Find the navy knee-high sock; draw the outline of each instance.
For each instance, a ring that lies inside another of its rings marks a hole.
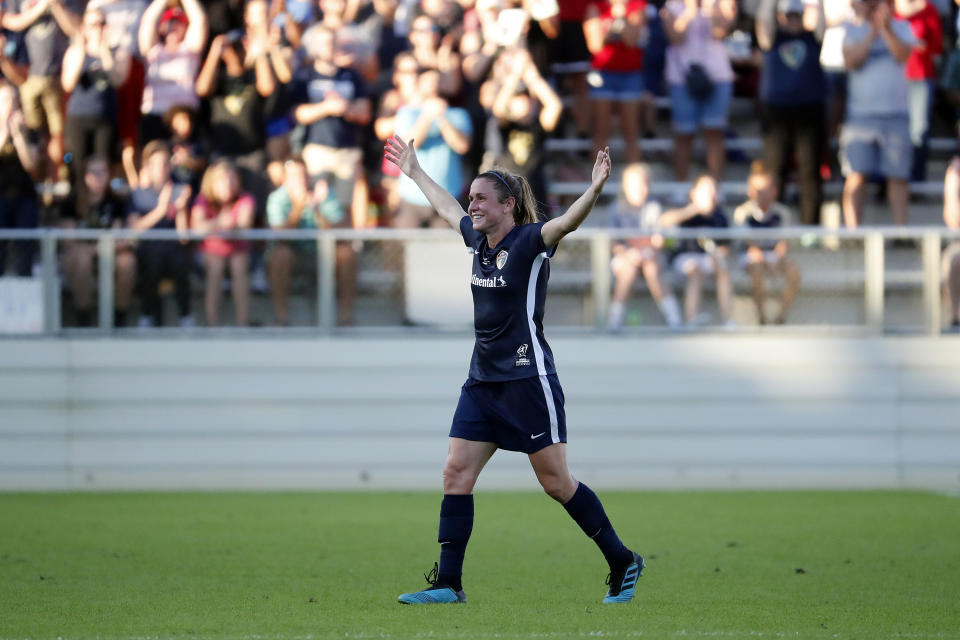
[[[438,581],[451,587],[458,591],[462,589],[461,579],[463,562],[466,548],[472,529],[474,517],[473,495],[461,495],[445,494],[441,504],[438,541],[441,545],[441,550],[438,574]]]
[[[632,561],[633,555],[623,544],[617,535],[608,518],[599,499],[593,491],[581,481],[575,494],[564,506],[567,511],[585,533],[589,537],[597,544],[611,568],[616,568]]]

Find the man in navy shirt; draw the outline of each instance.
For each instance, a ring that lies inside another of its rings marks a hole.
[[[415,182],[442,218],[459,231],[473,256],[471,287],[474,301],[476,341],[467,382],[463,386],[450,431],[450,448],[444,471],[444,493],[439,523],[440,560],[428,577],[429,588],[399,596],[400,603],[415,604],[466,602],[461,578],[464,555],[473,524],[473,488],[483,467],[498,448],[525,452],[545,492],[563,505],[582,530],[595,541],[611,567],[605,603],[629,602],[644,565],[643,558],[623,546],[597,497],[586,485],[572,478],[566,463],[566,430],[563,397],[550,349],[544,338],[542,325],[550,259],[562,237],[578,228],[591,210],[611,172],[608,149],[598,152],[589,189],[561,216],[546,223],[537,221],[535,202],[527,180],[496,169],[481,174],[471,183],[468,211],[421,169],[412,143],[394,137],[387,140],[385,156]]]

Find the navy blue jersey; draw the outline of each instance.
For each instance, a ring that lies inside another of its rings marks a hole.
[[[475,346],[470,365],[470,378],[483,381],[499,381],[519,379],[556,373],[552,353],[544,338],[542,325],[549,272],[549,260],[556,248],[546,248],[541,235],[542,222],[513,227],[495,248],[489,248],[485,234],[474,231],[470,217],[464,216],[459,223],[465,243],[473,252],[471,286],[474,303]]]

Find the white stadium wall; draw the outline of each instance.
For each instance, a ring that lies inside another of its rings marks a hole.
[[[349,337],[307,339],[7,340],[0,343],[0,490],[215,489],[439,489],[449,424],[466,371],[472,344],[470,335],[449,336]],[[597,486],[622,488],[913,487],[956,490],[960,485],[960,339],[706,335],[614,338],[554,335],[552,342],[566,396],[571,468],[577,476]],[[480,488],[536,488],[536,482],[523,455],[503,451],[494,457],[481,479]]]

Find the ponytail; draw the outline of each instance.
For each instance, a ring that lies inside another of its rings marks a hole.
[[[485,178],[493,184],[501,203],[509,197],[513,197],[515,201],[513,212],[514,221],[518,226],[537,222],[539,218],[536,199],[529,183],[525,177],[512,174],[504,170],[494,168],[479,175],[478,177]]]

